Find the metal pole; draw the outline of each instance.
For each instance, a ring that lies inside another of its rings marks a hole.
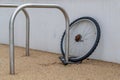
[[[29,56],[29,30],[30,24],[29,26],[30,22],[29,16],[25,9],[22,9],[23,12],[26,18],[26,56]],[[10,66],[11,70],[10,68],[10,74],[14,74],[15,73],[14,70],[14,58],[13,57],[15,56],[10,54]],[[15,8],[19,6],[18,4],[0,4],[0,7],[3,8]],[[11,51],[12,49],[12,45],[9,46],[11,46],[10,49]],[[11,52],[14,52],[14,48],[13,51]],[[14,37],[14,36],[13,35],[13,37]],[[11,43],[11,42],[10,41],[10,43]]]
[[[65,56],[65,62],[68,63],[69,51],[69,18],[65,10],[61,7],[55,4],[42,4],[30,3],[28,4],[24,4],[18,7],[15,11],[11,17],[9,27],[10,25],[10,53],[11,57],[10,55],[11,59],[11,62],[10,67],[11,65],[10,69],[10,73],[13,74],[15,73],[14,64],[14,25],[15,19],[18,13],[25,8],[56,8],[60,10],[63,14],[65,18],[66,26],[65,24],[66,28],[66,40],[65,53],[66,53]]]
[[[23,13],[24,12],[26,19],[26,56],[29,56],[30,55],[29,51],[29,47],[30,35],[29,36],[30,32],[30,19],[28,14],[25,9],[22,9]]]
[[[15,8],[19,6],[18,4],[0,4],[0,7],[7,8]]]

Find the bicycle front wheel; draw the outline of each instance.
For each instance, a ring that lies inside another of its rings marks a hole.
[[[96,48],[99,42],[100,36],[100,29],[99,25],[97,21],[91,17],[82,17],[80,18],[79,18],[71,23],[70,26],[70,36],[69,51],[69,61],[74,62],[82,61],[83,60],[90,56],[94,51]],[[61,51],[63,55],[64,58],[65,54],[65,32],[64,32],[62,37],[61,40]]]

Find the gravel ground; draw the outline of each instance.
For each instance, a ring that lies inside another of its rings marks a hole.
[[[44,52],[42,51],[30,50],[30,56],[28,57],[25,56],[25,50],[24,48],[16,47],[15,50],[15,66],[16,74],[14,75],[10,75],[9,72],[9,47],[6,45],[0,45],[0,80],[120,80],[120,64],[118,64],[106,62],[95,60],[90,59],[88,60],[84,60],[82,64],[70,64],[66,66],[62,65],[58,58],[61,55],[53,54],[55,53]]]

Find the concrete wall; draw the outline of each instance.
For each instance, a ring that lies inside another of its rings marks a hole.
[[[101,27],[101,39],[99,45],[91,57],[91,58],[98,59],[102,60],[107,61],[113,62],[120,63],[120,34],[119,28],[120,30],[120,4],[119,0],[0,0],[0,3],[15,3],[20,4],[29,2],[50,3],[55,3],[60,5],[65,8],[65,9],[68,13],[71,22],[76,19],[83,16],[90,16],[96,19],[99,23]],[[59,10],[55,9],[27,9],[30,14],[31,20],[31,35],[30,42],[31,48],[40,50],[58,53],[60,53],[60,39],[65,28],[64,24],[64,18],[62,14]],[[3,43],[8,44],[9,34],[9,22],[10,16],[15,9],[7,9],[1,8],[0,11],[0,35],[0,43]],[[15,25],[15,44],[20,46],[24,46],[25,44],[25,19],[23,13],[20,13],[17,17]]]

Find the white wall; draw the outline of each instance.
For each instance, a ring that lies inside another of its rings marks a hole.
[[[113,62],[120,63],[120,34],[120,19],[120,4],[119,0],[18,0],[0,0],[0,3],[16,3],[20,4],[28,2],[50,3],[55,3],[60,5],[65,8],[65,9],[68,13],[71,22],[76,19],[82,16],[90,16],[95,18],[99,23],[101,27],[101,35],[102,33],[101,39],[99,45],[91,57],[91,58],[103,60]],[[31,44],[30,42],[31,48],[47,51],[53,52],[60,53],[60,39],[63,32],[65,28],[64,24],[64,18],[62,14],[59,10],[53,9],[29,9],[28,12],[30,13],[31,21]],[[0,43],[7,43],[8,45],[9,25],[9,20],[10,16],[14,10],[15,9],[5,9],[1,8],[0,11],[0,23],[1,27],[0,32]],[[19,14],[16,20],[15,27],[15,44],[20,46],[24,46],[25,44],[25,19],[23,13]]]

